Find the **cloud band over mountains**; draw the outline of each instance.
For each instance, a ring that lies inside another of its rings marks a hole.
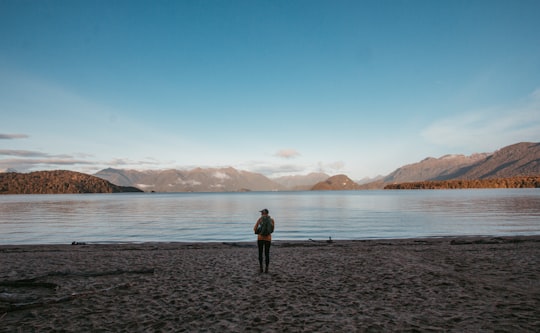
[[[4,140],[21,139],[28,138],[29,136],[25,134],[4,134],[0,133],[0,140]]]

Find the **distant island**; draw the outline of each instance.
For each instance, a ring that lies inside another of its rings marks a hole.
[[[0,194],[68,194],[91,193],[110,193],[133,192],[144,192],[137,188],[129,186],[128,187],[115,185],[103,179],[82,173],[71,171],[59,170],[53,171],[39,171],[27,173],[7,172],[9,173],[0,173]]]
[[[502,178],[473,180],[457,180],[435,181],[430,181],[412,182],[386,185],[383,189],[451,189],[496,188],[540,188],[540,176],[536,177],[520,177]]]

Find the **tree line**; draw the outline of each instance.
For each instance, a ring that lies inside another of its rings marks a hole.
[[[386,185],[383,189],[461,189],[484,188],[540,188],[540,176],[523,176],[521,177],[500,178],[488,179],[462,180],[427,181],[415,182],[410,182]]]

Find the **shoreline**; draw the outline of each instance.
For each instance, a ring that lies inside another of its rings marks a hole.
[[[70,332],[99,330],[121,332],[155,331],[292,332],[327,332],[346,331],[369,332],[404,331],[540,331],[540,236],[470,236],[425,238],[316,241],[276,241],[272,244],[270,270],[268,274],[258,272],[256,242],[185,242],[72,245],[68,244],[0,245],[0,332],[60,330]]]
[[[273,240],[272,243],[277,246],[288,243],[336,243],[359,242],[368,242],[387,241],[398,242],[402,241],[450,239],[500,239],[515,238],[519,239],[524,238],[540,238],[540,234],[525,234],[517,235],[513,234],[507,235],[455,235],[433,236],[408,237],[398,238],[374,238],[352,239],[337,239],[329,237],[328,239],[323,238],[319,239],[281,239]],[[218,241],[214,240],[210,241],[101,241],[73,241],[62,243],[0,243],[0,250],[4,247],[25,246],[23,247],[42,246],[68,246],[113,245],[144,245],[149,244],[153,245],[162,244],[176,244],[180,245],[203,244],[255,244],[256,238],[252,240],[244,241]]]

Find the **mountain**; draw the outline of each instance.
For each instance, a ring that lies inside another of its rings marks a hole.
[[[10,172],[0,173],[0,194],[31,193],[106,193],[139,191],[172,192],[229,192],[262,191],[317,190],[348,190],[394,188],[430,188],[434,186],[441,188],[470,187],[515,187],[536,186],[540,171],[540,143],[521,142],[500,149],[492,153],[481,153],[468,156],[460,155],[446,155],[439,158],[429,157],[419,162],[403,166],[386,176],[380,177],[376,180],[360,185],[344,175],[329,176],[323,173],[313,173],[302,176],[289,176],[270,179],[261,174],[238,170],[231,168],[197,168],[190,170],[148,170],[144,171],[116,169],[110,168],[99,171],[93,176],[76,172],[60,170],[25,173]],[[405,187],[394,185],[408,183]],[[410,184],[421,182],[425,184]]]
[[[383,183],[393,183],[410,182],[445,178],[457,173],[462,169],[484,160],[490,155],[485,153],[483,154],[474,154],[470,156],[458,155],[446,155],[439,158],[435,158],[429,157],[419,162],[403,166],[399,168],[387,176],[382,178]]]
[[[59,194],[92,193],[108,193],[131,192],[143,192],[135,187],[128,187],[118,186],[100,178],[77,172],[61,170],[53,171],[40,171],[28,173],[18,173],[14,172],[4,173],[0,173],[0,194]]]
[[[240,171],[233,168],[197,168],[190,170],[152,170],[142,171],[115,169],[110,168],[99,171],[94,175],[114,183],[126,186],[135,186],[146,191],[165,192],[231,192],[254,191],[277,191],[288,190],[285,186],[271,180],[260,174],[244,171]]]
[[[429,181],[456,180],[477,180],[499,178],[507,178],[527,176],[540,176],[540,143],[523,142],[504,147],[493,153],[474,154],[469,156],[459,155],[446,155],[439,158],[427,158],[419,162],[403,166],[380,180],[362,185],[362,189],[381,189],[387,185],[394,184]]]
[[[329,178],[330,176],[324,173],[311,173],[307,175],[284,176],[282,177],[272,178],[273,181],[291,190],[308,190],[312,188],[316,184]]]
[[[519,176],[535,176],[540,175],[540,143],[533,143],[523,142],[505,147],[488,156],[484,159],[477,162],[472,165],[462,168],[454,173],[447,176],[438,178],[438,180],[453,179],[481,179],[504,178]]]
[[[356,183],[343,174],[331,177],[323,173],[313,173],[302,176],[289,176],[270,179],[261,174],[237,170],[233,168],[198,168],[191,170],[151,170],[143,171],[114,169],[110,168],[99,171],[96,176],[122,186],[134,186],[146,191],[167,192],[223,192],[258,191],[319,190],[383,189],[386,185],[412,182],[496,178],[507,178],[540,175],[540,143],[528,143],[524,142],[505,147],[493,153],[479,153],[468,156],[462,155],[445,155],[439,158],[429,157],[419,162],[403,166],[386,176],[377,177],[375,181],[362,180],[362,184]]]
[[[313,186],[311,190],[315,191],[338,190],[357,190],[361,189],[360,185],[351,180],[350,178],[345,175],[337,175],[333,176],[322,182],[320,182]]]
[[[355,180],[355,182],[361,185],[364,184],[375,182],[383,179],[385,177],[381,175],[379,175],[375,177],[367,177],[357,180]]]

